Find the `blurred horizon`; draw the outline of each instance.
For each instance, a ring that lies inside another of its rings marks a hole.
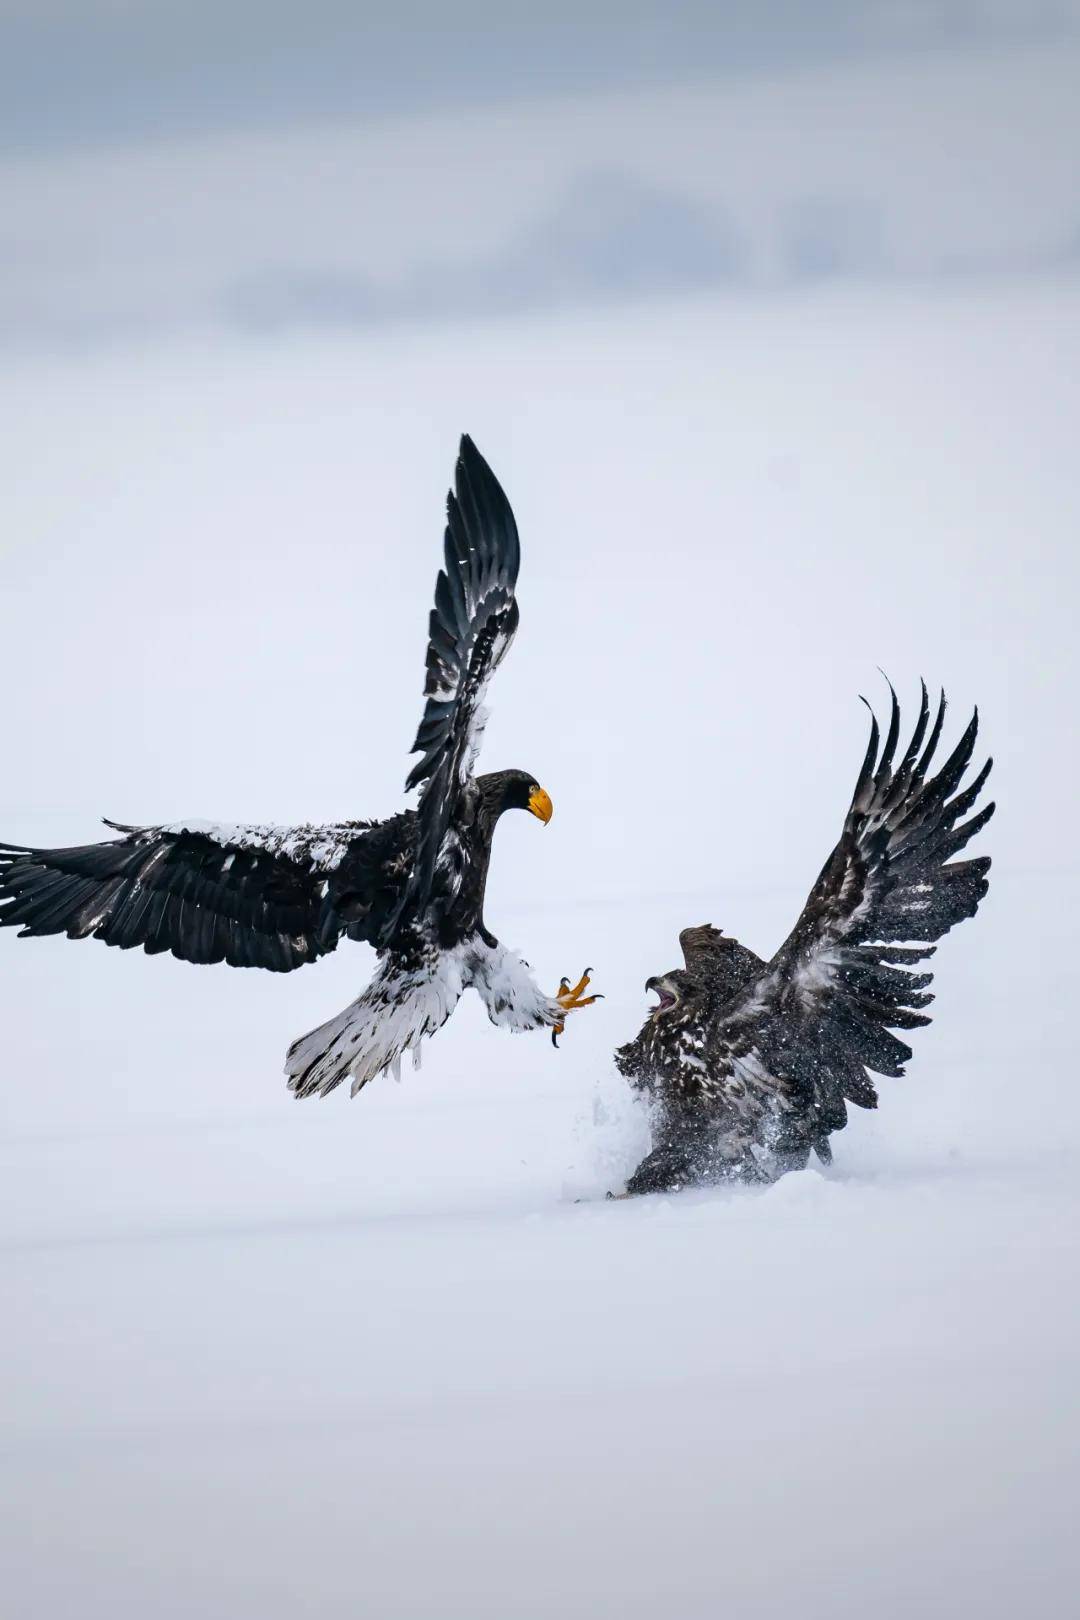
[[[54,3],[11,7],[0,82],[0,181],[5,199],[0,359],[229,331],[259,339],[289,330],[425,325],[706,294],[728,299],[829,286],[952,288],[964,282],[1074,278],[1080,268],[1080,95],[1080,7],[1070,4],[828,4],[813,11],[785,2],[724,12],[688,6],[673,21],[653,3],[624,8],[549,9],[542,20],[473,4],[445,25],[438,10],[413,4],[390,19],[321,0],[301,15],[235,3],[223,9]]]
[[[433,0],[404,0],[392,10],[334,0],[311,0],[302,8],[251,0],[197,1],[179,10],[164,0],[5,0],[0,10],[8,46],[0,60],[0,155],[282,124],[415,114],[547,97],[683,83],[710,76],[738,78],[840,62],[961,52],[1034,42],[1060,44],[1080,38],[1078,0],[820,0],[810,9],[798,0],[760,0],[756,5],[664,4],[659,0],[552,0],[543,8],[465,0],[449,13]]]

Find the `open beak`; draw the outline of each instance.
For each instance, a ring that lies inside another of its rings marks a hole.
[[[650,1009],[653,1015],[669,1008],[675,1004],[677,998],[667,989],[659,978],[652,977],[647,980],[645,985],[646,991],[654,991],[659,998],[658,1003]]]
[[[547,792],[538,786],[531,795],[528,801],[528,810],[545,824],[549,822],[553,813],[553,807],[551,799]]]

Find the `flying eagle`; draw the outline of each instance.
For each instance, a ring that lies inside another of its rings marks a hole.
[[[990,773],[991,761],[961,790],[978,734],[977,709],[955,750],[932,779],[925,779],[940,738],[946,705],[943,693],[927,741],[930,707],[924,683],[920,714],[908,747],[894,769],[901,717],[894,692],[884,748],[873,714],[869,743],[842,833],[787,940],[768,962],[710,925],[685,929],[679,937],[686,966],[649,979],[645,987],[659,996],[637,1037],[614,1054],[618,1069],[655,1103],[654,1147],[627,1182],[628,1195],[728,1179],[762,1181],[806,1165],[811,1149],[827,1164],[830,1134],[846,1125],[846,1104],[876,1108],[878,1095],[868,1072],[899,1077],[913,1052],[892,1030],[926,1025],[932,974],[911,969],[934,952],[933,942],[975,912],[988,887],[989,857],[952,861],[991,817],[993,802],[965,821]]]
[[[123,836],[112,841],[61,850],[0,845],[0,925],[21,927],[20,937],[59,934],[174,955],[182,960],[290,972],[335,949],[342,934],[376,947],[378,969],[364,992],[342,1013],[292,1044],[285,1069],[297,1097],[328,1093],[351,1073],[353,1093],[400,1060],[445,1023],[466,987],[478,990],[492,1022],[515,1031],[544,1027],[560,1033],[567,1012],[597,999],[586,995],[589,975],[549,996],[540,989],[522,958],[500,943],[484,922],[484,897],[494,829],[504,811],[525,809],[547,824],[552,800],[529,771],[472,774],[487,717],[483,705],[488,682],[511,644],[520,618],[515,594],[520,552],[516,523],[504,491],[467,435],[461,441],[430,625],[423,715],[412,752],[422,755],[409,774],[405,791],[421,786],[418,806],[385,820],[284,827],[186,821],[148,828],[105,822]]]

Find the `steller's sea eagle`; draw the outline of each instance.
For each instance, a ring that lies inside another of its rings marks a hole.
[[[846,1124],[846,1103],[874,1109],[878,1097],[869,1073],[901,1076],[912,1049],[890,1031],[926,1025],[932,974],[911,970],[955,924],[974,914],[988,887],[989,857],[951,861],[993,815],[993,802],[965,821],[991,770],[991,761],[961,790],[978,732],[977,710],[956,748],[934,778],[925,779],[940,738],[945,710],[943,693],[928,740],[929,704],[924,683],[919,717],[906,752],[893,769],[901,719],[895,693],[884,747],[873,715],[869,744],[840,840],[828,859],[791,934],[769,962],[709,925],[687,928],[679,936],[686,966],[648,979],[645,987],[659,996],[637,1037],[614,1054],[618,1070],[655,1102],[654,1146],[627,1182],[627,1195],[726,1180],[762,1181],[806,1165],[811,1149],[829,1163],[829,1135]]]
[[[423,755],[407,777],[406,791],[421,785],[418,807],[381,822],[359,820],[321,826],[228,825],[191,820],[149,828],[106,821],[122,838],[63,850],[0,845],[0,925],[21,927],[20,937],[58,934],[173,955],[185,961],[290,972],[333,950],[342,934],[377,948],[378,970],[360,997],[333,1019],[295,1042],[287,1055],[289,1086],[298,1097],[328,1093],[351,1073],[353,1094],[410,1050],[418,1063],[420,1043],[445,1023],[466,987],[478,990],[492,1022],[515,1031],[543,1027],[559,1033],[568,1010],[591,1003],[588,970],[573,988],[564,979],[554,996],[541,991],[523,959],[500,943],[483,921],[484,895],[495,825],[506,810],[522,809],[548,823],[552,802],[530,773],[518,769],[473,776],[486,717],[483,704],[488,682],[509,648],[520,618],[515,594],[520,552],[516,523],[504,491],[468,436],[462,437],[430,624],[423,715],[412,751]]]

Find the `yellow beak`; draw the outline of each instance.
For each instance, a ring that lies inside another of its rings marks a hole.
[[[549,822],[553,813],[553,807],[551,799],[544,789],[537,787],[531,795],[528,802],[528,810],[545,824]]]

